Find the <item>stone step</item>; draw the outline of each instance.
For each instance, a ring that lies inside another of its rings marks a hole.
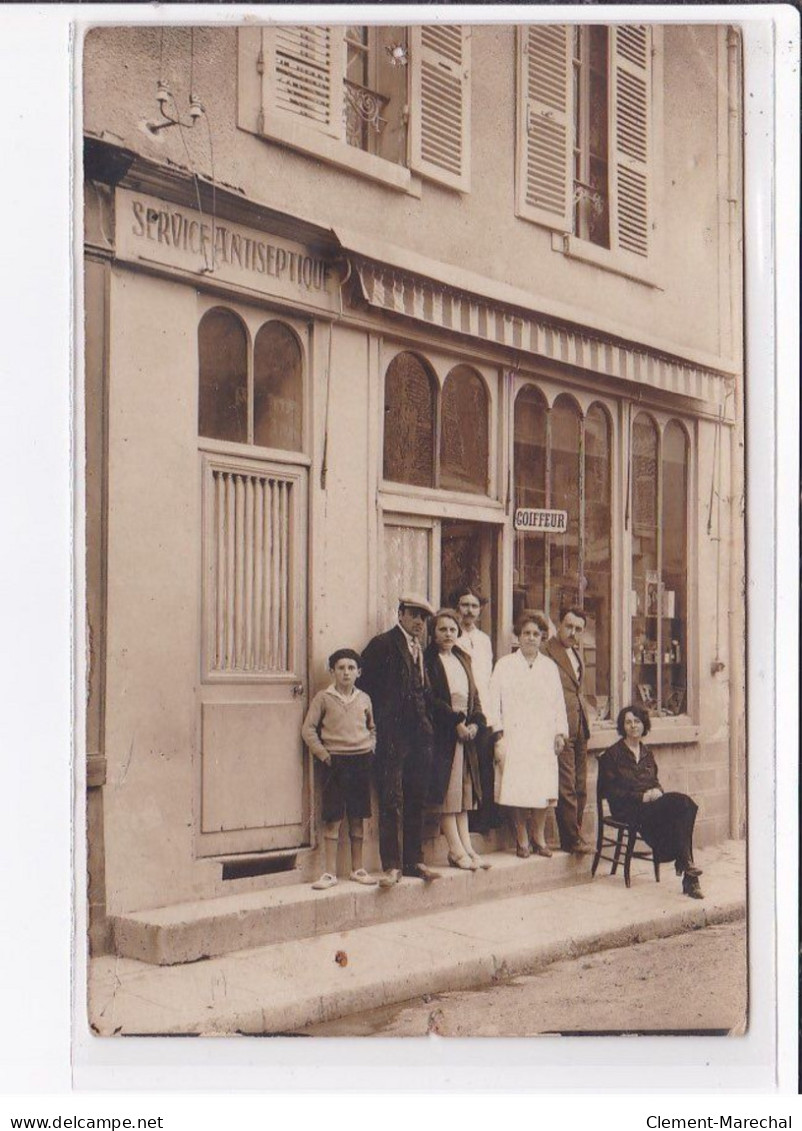
[[[193,962],[234,952],[432,913],[444,909],[581,884],[590,880],[590,856],[578,857],[556,851],[551,859],[534,856],[524,860],[509,852],[493,852],[486,857],[493,865],[488,871],[469,872],[445,867],[439,880],[430,884],[406,877],[392,888],[366,887],[342,878],[336,887],[323,891],[314,891],[309,884],[296,884],[118,915],[111,918],[116,954],[154,965],[172,965]]]

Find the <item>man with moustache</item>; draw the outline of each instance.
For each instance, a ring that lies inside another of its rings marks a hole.
[[[422,642],[428,616],[434,616],[434,610],[427,600],[415,593],[399,597],[397,624],[391,629],[374,637],[362,652],[362,674],[358,684],[372,699],[377,736],[375,762],[376,780],[379,803],[379,849],[384,873],[379,880],[379,887],[388,888],[399,882],[402,875],[430,882],[440,878],[440,873],[424,865],[422,857],[423,820],[433,749],[433,728],[429,708],[429,695],[423,662]]]
[[[590,734],[589,711],[582,692],[584,666],[580,652],[581,639],[587,617],[581,608],[570,607],[562,613],[556,635],[548,640],[540,649],[557,664],[563,691],[569,727],[569,733],[559,756],[559,794],[556,817],[562,851],[583,855],[590,854],[593,850],[581,836],[581,827],[587,794],[587,747]]]

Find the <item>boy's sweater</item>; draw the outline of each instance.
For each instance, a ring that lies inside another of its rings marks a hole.
[[[347,701],[331,686],[314,695],[302,727],[302,738],[315,756],[325,762],[330,754],[351,755],[370,753],[375,749],[376,732],[371,701],[366,693],[358,689]]]

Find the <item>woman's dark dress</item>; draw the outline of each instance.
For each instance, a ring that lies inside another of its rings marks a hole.
[[[468,676],[468,702],[466,712],[453,711],[448,682],[436,645],[430,644],[423,655],[431,696],[430,702],[434,729],[434,750],[429,783],[428,803],[441,805],[447,792],[457,740],[456,727],[460,722],[477,725],[480,731],[487,725],[473,677],[470,658],[456,646],[452,653],[462,664]],[[475,796],[479,801],[482,797],[477,750],[474,742],[464,742],[464,751]]]
[[[662,789],[658,777],[657,765],[651,750],[645,745],[641,745],[641,755],[638,761],[623,739],[606,750],[599,760],[599,771],[612,816],[616,819],[635,825],[646,842],[651,847],[658,862],[676,861],[678,872],[693,864],[692,836],[698,807],[689,796],[677,792],[663,793],[661,797],[645,804],[642,799],[645,792],[654,788]]]

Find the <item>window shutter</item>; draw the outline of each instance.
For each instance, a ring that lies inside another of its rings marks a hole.
[[[301,134],[322,133],[338,138],[344,136],[343,111],[344,41],[342,28],[315,26],[281,26],[263,29],[262,52],[262,128],[264,133],[285,138],[288,132]]]
[[[649,168],[651,141],[651,30],[645,26],[626,25],[611,28],[611,164],[611,242],[614,249],[644,257],[648,257],[651,201],[650,197]]]
[[[560,231],[570,232],[572,227],[572,72],[570,28],[560,25],[527,25],[518,28],[516,159],[516,215]]]
[[[412,99],[411,138],[411,167],[422,175],[454,188],[467,192],[470,186],[470,28],[459,26],[428,25],[410,28],[411,42],[411,95]]]

